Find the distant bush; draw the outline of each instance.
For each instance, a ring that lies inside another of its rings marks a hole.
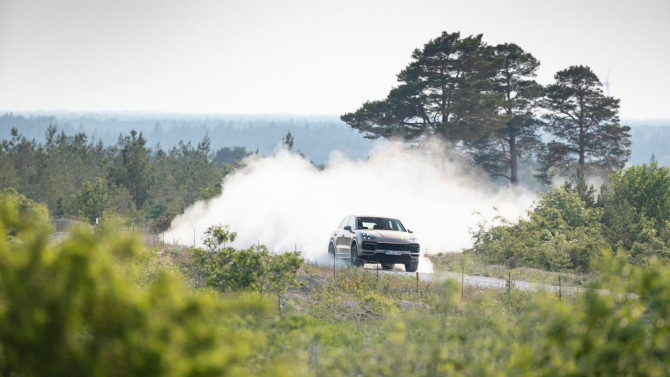
[[[524,266],[557,271],[570,270],[587,271],[592,258],[608,245],[600,232],[601,209],[588,208],[578,195],[561,188],[556,188],[543,195],[535,209],[528,212],[529,220],[521,219],[515,223],[499,218],[501,225],[490,226],[483,222],[474,233],[475,244],[469,251],[488,263],[503,264],[511,267]]]
[[[19,193],[14,188],[6,188],[0,195],[0,204],[2,205],[5,212],[5,216],[18,216],[15,220],[23,220],[37,222],[46,222],[49,218],[49,213],[47,208],[44,204],[36,202]]]
[[[265,245],[258,245],[245,249],[237,249],[230,247],[220,247],[236,239],[236,234],[221,226],[212,226],[206,231],[204,242],[208,249],[194,248],[192,257],[196,270],[196,278],[207,286],[222,292],[230,292],[247,290],[259,292],[261,294],[272,293],[280,295],[285,294],[288,288],[298,286],[297,273],[303,261],[299,252],[287,252],[280,254],[271,254]]]
[[[572,182],[560,188],[553,189],[542,196],[536,207],[528,212],[528,220],[522,219],[515,223],[498,217],[496,226],[483,222],[474,233],[475,244],[469,251],[486,263],[503,264],[509,267],[525,266],[555,271],[575,270],[588,272],[591,259],[605,249],[613,249],[617,254],[624,255],[632,264],[648,264],[654,256],[665,262],[670,261],[670,169],[658,166],[656,162],[630,167],[610,175],[608,184],[603,186],[596,201],[595,190],[584,183],[582,175],[577,177],[577,182]]]
[[[646,164],[630,167],[610,176],[610,185],[604,187],[599,198],[599,205],[603,207],[604,212],[603,221],[603,232],[613,249],[627,256],[632,263],[647,264],[652,256],[660,257],[666,261],[670,261],[670,169],[666,167],[659,167],[655,161],[650,164]]]

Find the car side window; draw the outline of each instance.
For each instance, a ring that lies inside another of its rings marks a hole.
[[[340,223],[338,227],[339,229],[343,229],[347,222],[348,218],[349,217],[345,217]]]
[[[347,225],[351,226],[352,230],[356,229],[355,224],[355,218],[354,216],[350,216],[348,221],[347,224]]]

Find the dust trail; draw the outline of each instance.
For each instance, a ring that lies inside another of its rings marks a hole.
[[[352,161],[335,152],[321,171],[298,154],[279,149],[272,157],[250,159],[245,162],[247,166],[224,178],[222,194],[206,202],[196,203],[175,219],[165,239],[191,245],[195,229],[197,243],[201,243],[202,234],[209,225],[226,224],[239,234],[235,246],[244,247],[259,242],[278,252],[299,249],[307,259],[327,263],[327,247],[330,234],[345,216],[353,214],[383,216],[398,218],[417,235],[424,252],[457,251],[472,244],[469,229],[482,219],[473,213],[478,212],[485,218],[494,217],[496,209],[504,217],[514,219],[523,215],[537,195],[521,188],[497,187],[492,184],[486,174],[463,163],[448,153],[444,145],[434,142],[422,150],[407,149],[402,143],[387,143],[376,148],[367,160]],[[428,272],[432,269],[426,258],[420,262],[419,271]]]

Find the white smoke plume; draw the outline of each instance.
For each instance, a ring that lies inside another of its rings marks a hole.
[[[211,225],[220,224],[228,225],[239,234],[234,246],[247,247],[258,242],[267,245],[271,251],[282,252],[297,248],[309,260],[328,263],[327,247],[330,234],[346,215],[366,215],[398,218],[418,236],[423,252],[431,253],[460,250],[471,245],[470,229],[482,219],[474,213],[478,212],[485,218],[492,218],[497,212],[504,217],[514,219],[523,216],[537,195],[521,188],[495,187],[485,173],[470,167],[445,153],[446,147],[432,142],[427,149],[419,150],[408,149],[401,143],[388,143],[375,148],[367,160],[353,161],[335,152],[321,171],[298,154],[279,149],[272,157],[247,159],[245,167],[225,177],[221,195],[205,202],[196,203],[175,219],[166,235],[166,241],[192,245],[194,236],[197,244],[201,244],[204,231]],[[431,269],[430,262],[423,257],[418,270],[428,273]]]

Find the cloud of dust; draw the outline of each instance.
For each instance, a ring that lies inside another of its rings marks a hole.
[[[394,142],[381,145],[374,149],[367,160],[351,161],[340,153],[333,153],[325,167],[320,170],[298,154],[279,149],[273,156],[245,160],[246,166],[225,177],[221,195],[210,200],[196,203],[175,219],[166,235],[166,240],[189,245],[193,243],[195,230],[196,244],[202,244],[202,236],[207,227],[217,224],[229,225],[239,235],[233,246],[247,247],[258,242],[267,245],[271,251],[280,252],[298,248],[306,259],[317,262],[328,263],[327,247],[330,235],[344,217],[350,215],[365,215],[397,218],[418,237],[423,253],[458,251],[473,244],[469,230],[482,219],[475,211],[488,220],[496,215],[496,209],[504,218],[513,219],[523,216],[536,198],[536,194],[519,187],[500,187],[493,184],[485,173],[462,162],[442,144],[435,142],[420,150],[406,148],[403,143]],[[430,272],[432,267],[428,258],[421,258],[419,272]]]

